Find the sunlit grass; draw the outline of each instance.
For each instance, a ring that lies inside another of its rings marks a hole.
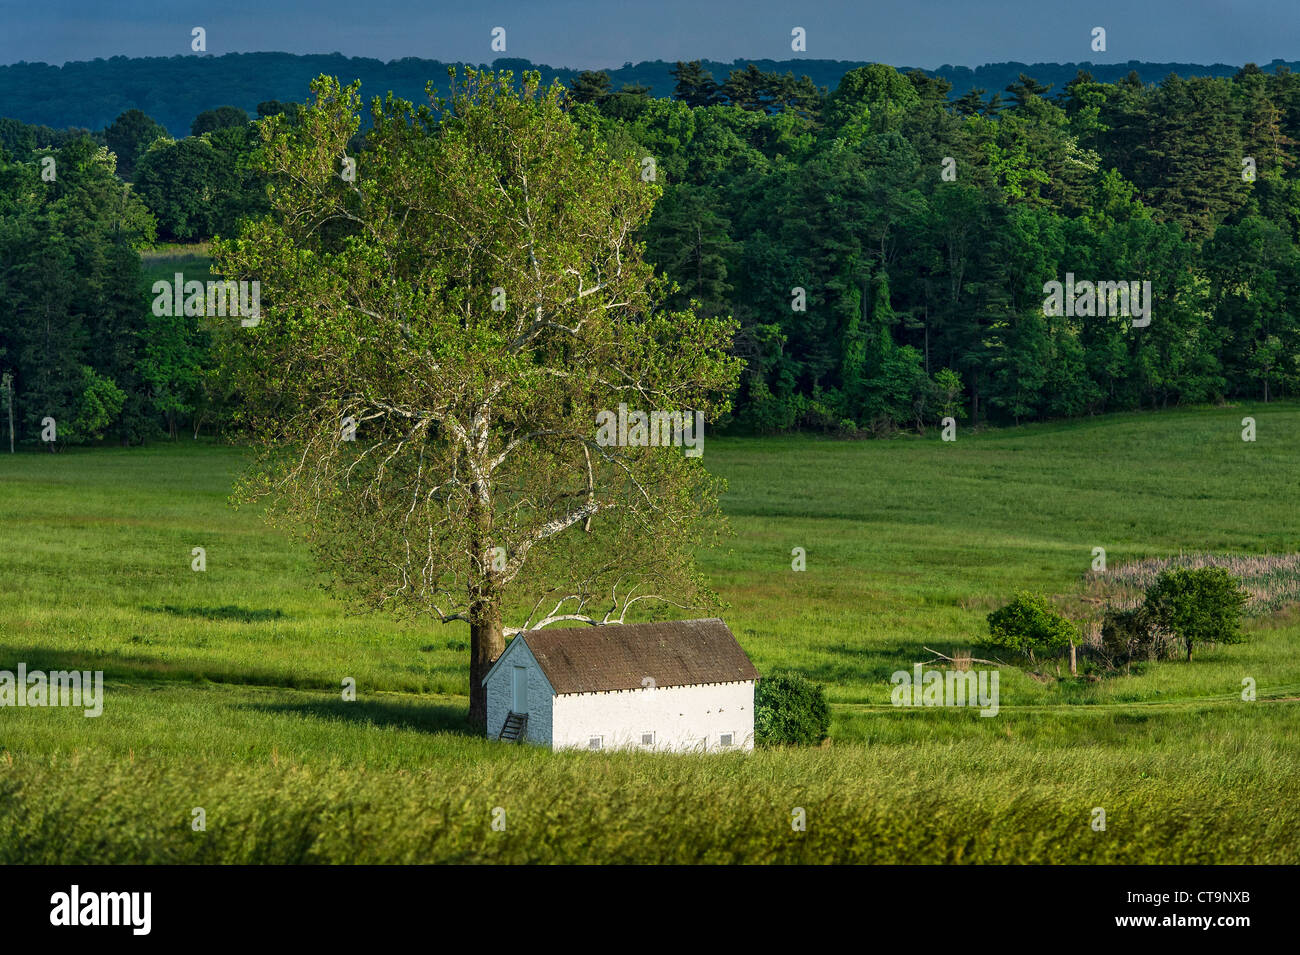
[[[1098,546],[1113,569],[1194,552],[1223,555],[1242,567],[1300,550],[1300,406],[1281,404],[1136,415],[928,439],[846,442],[810,438],[708,439],[703,461],[731,483],[724,504],[736,532],[727,549],[701,556],[727,607],[722,614],[762,671],[790,667],[824,683],[835,706],[830,748],[723,759],[548,753],[478,740],[464,726],[468,638],[463,628],[356,615],[325,590],[306,553],[227,501],[242,453],[206,442],[0,455],[0,667],[103,669],[109,684],[103,717],[50,709],[0,709],[0,861],[109,860],[254,861],[494,860],[1297,861],[1300,814],[1300,618],[1278,576],[1269,612],[1247,622],[1248,642],[1098,680],[1041,680],[1004,668],[998,717],[952,709],[903,710],[889,705],[890,674],[941,653],[968,651],[990,611],[1021,589],[1077,597]],[[511,837],[492,841],[491,807],[508,808]],[[199,837],[188,826],[194,804],[209,810],[209,831]],[[792,807],[808,809],[809,831],[792,839]],[[1258,419],[1258,442],[1240,441],[1242,415]],[[1092,807],[1107,807],[1107,832],[1089,829]],[[207,572],[190,570],[192,547],[206,548]],[[807,571],[791,570],[792,548],[806,549]],[[357,680],[357,703],[340,698],[346,677]],[[1255,703],[1240,699],[1247,677],[1258,687]]]

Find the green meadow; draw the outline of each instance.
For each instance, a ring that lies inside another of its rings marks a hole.
[[[871,441],[708,438],[703,462],[729,481],[724,502],[734,533],[727,547],[700,556],[726,607],[720,612],[762,672],[792,668],[825,685],[833,707],[832,739],[822,748],[718,756],[551,752],[484,741],[466,727],[468,636],[465,629],[358,614],[330,593],[306,552],[228,500],[243,452],[204,441],[0,455],[0,668],[104,670],[104,715],[59,708],[0,708],[0,862],[1286,862],[1300,862],[1300,616],[1292,605],[1247,620],[1247,643],[1198,650],[1195,661],[1152,664],[1098,679],[1000,669],[1000,712],[891,706],[891,674],[940,654],[969,653],[988,613],[1023,588],[1071,602],[1083,592],[1095,547],[1105,548],[1108,567],[1186,552],[1255,556],[1300,552],[1300,403],[1148,412],[1021,428]],[[1242,416],[1256,417],[1258,440],[1241,441]],[[193,547],[205,548],[206,571],[191,570]],[[342,700],[344,679],[356,680],[357,701]],[[791,569],[795,547],[806,554],[806,570]],[[796,808],[807,818],[804,832],[790,825]],[[1241,699],[1248,678],[1258,698]],[[1089,824],[1104,809],[1104,832]],[[202,807],[207,828],[190,825]]]

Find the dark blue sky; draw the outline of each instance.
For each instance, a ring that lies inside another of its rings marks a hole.
[[[595,68],[650,59],[819,58],[865,60],[931,68],[947,63],[972,66],[998,61],[1121,62],[1128,60],[1241,63],[1300,58],[1300,0],[841,0],[790,2],[771,0],[558,0],[203,0],[0,0],[0,64],[24,60],[54,63],[114,56],[166,56],[190,53],[190,28],[202,25],[207,31],[209,53],[263,51],[333,53],[389,59],[412,56],[451,61],[489,62],[499,56],[518,56],[554,66]],[[790,32],[795,25],[807,29],[808,53],[791,53]],[[490,50],[490,30],[498,25],[507,28],[507,53]],[[1107,28],[1107,53],[1090,49],[1090,30],[1097,25]]]

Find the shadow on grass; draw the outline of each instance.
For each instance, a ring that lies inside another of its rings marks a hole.
[[[336,721],[415,730],[430,733],[447,733],[482,738],[482,732],[470,724],[465,708],[455,705],[428,703],[401,703],[381,701],[346,701],[338,700],[276,704],[247,704],[245,708],[271,714],[294,715],[327,721]]]
[[[81,670],[103,670],[108,677],[115,679],[195,678],[194,674],[159,658],[140,654],[124,654],[119,651],[59,650],[44,646],[19,646],[0,644],[0,669],[12,669],[21,661],[28,671]]]
[[[44,646],[37,647],[0,644],[0,670],[14,670],[21,661],[28,671],[82,670],[103,671],[107,680],[132,683],[182,682],[197,683],[206,681],[231,686],[275,687],[312,691],[332,689],[336,684],[307,676],[302,677],[273,670],[261,670],[215,662],[185,664],[139,653],[124,653],[119,650],[59,650]]]
[[[817,662],[801,662],[795,669],[814,682],[830,685],[849,684],[862,682],[888,684],[892,675],[899,670],[911,671],[915,663],[924,662],[928,665],[941,666],[945,663],[926,650],[925,646],[950,656],[958,649],[966,649],[965,645],[958,645],[937,639],[875,647],[853,646],[841,643],[817,647]]]
[[[200,618],[217,621],[233,621],[247,623],[252,623],[285,618],[286,614],[280,609],[252,609],[229,605],[217,607],[201,607],[197,606],[183,607],[165,606],[142,606],[142,610],[155,613],[164,613],[179,617]]]

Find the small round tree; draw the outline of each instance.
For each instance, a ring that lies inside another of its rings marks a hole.
[[[772,674],[761,679],[755,693],[755,742],[761,745],[817,745],[828,737],[830,722],[830,711],[822,686],[813,683],[797,673],[787,672]]]
[[[1024,656],[1034,663],[1037,655],[1051,656],[1077,640],[1077,628],[1055,610],[1044,596],[1020,591],[1010,603],[988,615],[989,635],[976,641],[982,647],[1009,652]]]
[[[1145,594],[1145,609],[1154,626],[1171,633],[1186,646],[1186,659],[1190,662],[1195,644],[1238,643],[1245,639],[1240,630],[1241,613],[1250,595],[1239,587],[1240,582],[1222,567],[1202,567],[1194,569],[1179,568],[1162,572]]]

